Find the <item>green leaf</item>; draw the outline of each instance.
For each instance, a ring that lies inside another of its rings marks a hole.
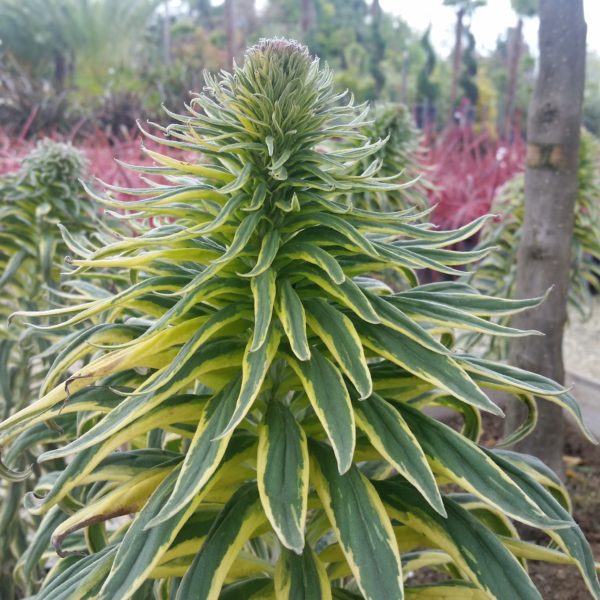
[[[257,578],[248,579],[225,586],[219,596],[219,600],[262,600],[266,597],[270,599],[273,595],[273,586],[271,578],[263,577],[255,577]]]
[[[147,395],[134,395],[125,399],[96,425],[79,437],[61,448],[46,452],[43,456],[43,460],[67,456],[72,453],[79,452],[104,440],[119,431],[144,413],[159,405],[163,400],[176,394],[180,388],[213,369],[236,365],[235,357],[238,351],[232,351],[232,345],[231,340],[224,339],[206,343],[172,380],[158,390]]]
[[[339,474],[331,451],[323,444],[310,440],[309,446],[312,458],[311,465],[311,480],[314,484],[326,514],[334,529],[339,543],[365,600],[402,600],[404,596],[401,563],[394,533],[388,516],[373,486],[354,465],[343,475]]]
[[[382,326],[374,327],[355,321],[356,328],[364,341],[365,345],[381,356],[400,366],[420,378],[446,391],[467,403],[497,415],[503,415],[503,411],[490,400],[473,382],[468,375],[455,360],[446,355],[432,352],[405,336],[389,328]]]
[[[304,525],[306,520],[308,492],[308,453],[306,435],[288,408],[279,401],[274,400],[269,403],[264,422],[260,429],[257,459],[257,477],[259,493],[266,515],[283,545],[300,555],[304,547]]]
[[[322,269],[332,280],[336,284],[342,284],[346,277],[340,265],[330,253],[318,246],[300,242],[293,241],[283,246],[281,256],[283,258],[290,258],[302,262],[307,262],[315,265]]]
[[[277,598],[283,600],[332,600],[331,589],[325,567],[311,548],[307,546],[299,556],[287,550],[283,550],[278,560],[275,572],[275,593]]]
[[[276,310],[293,352],[298,359],[303,361],[309,359],[311,355],[306,332],[306,322],[305,311],[298,295],[289,281],[284,280],[279,287],[279,302],[276,306]]]
[[[313,348],[311,357],[308,361],[301,362],[290,356],[286,358],[300,380],[308,398],[332,445],[337,461],[340,473],[346,472],[351,466],[356,440],[354,415],[349,394],[342,377],[336,367],[315,348]]]
[[[172,493],[163,503],[160,512],[146,527],[150,528],[159,525],[180,511],[199,493],[218,467],[228,445],[231,433],[218,439],[214,439],[230,421],[235,409],[241,386],[241,378],[238,377],[212,398],[203,409],[199,417],[197,428],[186,455],[178,478]]]
[[[468,313],[460,307],[456,308],[446,305],[446,295],[437,294],[434,301],[418,299],[407,294],[399,294],[389,297],[389,301],[395,306],[409,313],[419,320],[425,320],[429,322],[436,323],[449,327],[455,327],[466,330],[492,335],[498,335],[510,337],[520,337],[530,335],[543,335],[537,330],[521,330],[504,326]]]
[[[194,559],[191,566],[183,578],[175,600],[186,600],[193,598],[200,600],[217,600],[228,572],[240,551],[256,529],[264,522],[264,518],[257,488],[255,483],[247,483],[235,492],[215,521],[200,551]]]
[[[352,382],[363,399],[369,396],[372,392],[372,384],[371,377],[360,339],[351,320],[324,300],[312,299],[304,303],[307,310],[307,318],[309,326],[321,339],[334,358],[339,368]]]
[[[565,521],[548,515],[501,469],[487,456],[483,450],[446,425],[437,421],[404,403],[398,403],[397,408],[418,440],[435,471],[446,476],[465,489],[505,513],[522,522],[538,527],[559,527],[567,525]]]
[[[405,589],[407,600],[488,600],[488,596],[474,585],[464,581],[444,581],[436,583],[414,586],[407,586]]]
[[[447,517],[443,517],[422,502],[419,494],[407,483],[386,481],[373,483],[392,516],[412,528],[425,534],[434,543],[452,557],[458,569],[493,600],[517,599],[522,600],[543,600],[518,560],[507,550],[499,539],[467,511],[449,498],[443,499]]]
[[[440,303],[481,317],[492,316],[512,315],[537,306],[543,301],[544,297],[528,299],[509,299],[483,295],[470,288],[457,287],[456,290],[446,288],[448,282],[444,282],[442,288],[440,283],[423,285],[413,289],[402,292],[401,297]]]
[[[251,346],[252,340],[249,341],[244,354],[242,365],[242,379],[240,392],[236,404],[235,411],[227,425],[214,439],[219,439],[229,434],[240,423],[252,406],[260,391],[271,363],[277,351],[280,340],[280,333],[271,327],[267,341],[256,351],[252,353]]]
[[[38,526],[33,537],[24,553],[20,556],[15,568],[15,579],[23,586],[29,586],[35,569],[38,563],[49,546],[53,530],[68,517],[59,507],[55,507],[46,514]]]
[[[212,262],[212,265],[216,265],[228,262],[234,258],[245,249],[251,237],[255,232],[256,228],[263,217],[262,210],[245,217],[242,222],[236,230],[234,237],[230,245],[221,257]]]
[[[255,277],[262,274],[270,267],[278,252],[280,239],[280,235],[278,229],[271,229],[263,239],[260,251],[255,265],[252,270],[246,273],[240,273],[239,275],[243,277]]]
[[[376,393],[366,400],[354,404],[357,425],[363,430],[376,450],[401,474],[412,483],[435,510],[445,516],[442,500],[435,479],[419,442],[400,413]]]
[[[600,588],[593,553],[581,530],[569,514],[551,494],[538,482],[512,462],[506,459],[504,453],[485,450],[488,455],[531,499],[537,503],[546,514],[557,520],[562,520],[570,523],[570,527],[547,531],[548,535],[561,547],[566,554],[577,561],[577,566],[581,573],[587,586],[594,598],[600,599]]]
[[[251,202],[249,206],[242,210],[247,210],[251,211],[260,209],[263,205],[267,194],[267,187],[265,183],[261,182],[256,188],[253,194]]]
[[[77,600],[81,599],[90,600],[95,597],[104,577],[110,569],[115,557],[116,546],[109,546],[100,552],[87,556],[67,567],[39,591],[38,597],[47,600]]]
[[[301,277],[306,277],[316,284],[338,301],[350,309],[358,316],[369,323],[380,324],[380,319],[362,290],[352,279],[346,278],[342,284],[336,284],[327,277],[309,266],[307,266],[293,272]]]
[[[345,220],[335,215],[322,212],[311,215],[300,215],[294,219],[290,219],[287,229],[291,231],[295,232],[307,227],[320,225],[334,230],[342,234],[350,241],[368,255],[376,257],[379,255],[369,240],[364,236],[352,225]]]
[[[164,553],[171,547],[178,533],[190,518],[199,503],[200,498],[191,499],[181,505],[178,510],[166,518],[162,518],[162,508],[173,496],[173,488],[181,477],[181,471],[175,471],[165,479],[152,495],[133,521],[120,544],[113,566],[102,588],[100,595],[100,599],[129,598],[143,584],[152,570],[159,562]],[[249,454],[255,443],[254,436],[242,435],[232,439],[220,469],[224,470],[228,464],[232,464]]]
[[[595,443],[596,439],[594,435],[584,422],[580,407],[571,394],[562,386],[544,376],[509,365],[467,355],[458,355],[458,358],[464,366],[465,370],[471,373],[485,385],[511,391],[520,390],[532,393],[561,406],[573,415],[581,429],[590,440]]]
[[[265,342],[267,338],[271,321],[275,301],[276,291],[276,275],[274,270],[269,269],[251,280],[251,287],[254,299],[254,331],[251,349],[251,353],[257,351]]]
[[[435,352],[444,354],[448,354],[448,349],[434,338],[423,328],[416,322],[391,303],[386,296],[380,297],[371,293],[366,294],[380,318],[383,324],[407,336],[426,348]]]

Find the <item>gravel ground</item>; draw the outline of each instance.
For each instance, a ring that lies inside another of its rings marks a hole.
[[[567,372],[600,383],[600,297],[596,297],[594,309],[591,318],[583,323],[575,316],[569,324],[565,333],[563,348],[564,358]]]

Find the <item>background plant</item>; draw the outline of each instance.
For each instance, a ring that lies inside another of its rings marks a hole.
[[[582,130],[579,154],[578,191],[576,203],[574,232],[571,248],[571,266],[568,302],[571,309],[583,319],[589,318],[593,307],[592,294],[600,290],[600,173],[597,166],[600,155],[600,145],[595,137],[586,131]],[[524,175],[520,173],[502,187],[493,203],[492,211],[500,216],[493,224],[483,227],[479,247],[493,247],[493,251],[481,261],[470,280],[473,285],[487,294],[502,297],[512,297],[515,293],[518,248],[522,229],[524,213]],[[504,358],[507,351],[506,340],[493,339],[489,350]],[[499,321],[507,325],[509,318],[504,317]]]
[[[357,174],[365,172],[375,160],[380,162],[377,172],[378,176],[399,177],[406,185],[403,189],[366,191],[352,195],[352,205],[370,210],[386,212],[414,208],[425,209],[428,205],[428,194],[432,186],[427,180],[426,170],[420,160],[420,147],[422,140],[419,130],[415,127],[413,119],[407,108],[401,104],[378,104],[373,107],[369,121],[360,129],[367,140],[388,140],[377,152],[356,163]],[[355,144],[358,146],[365,141],[360,140]]]
[[[61,345],[68,344],[70,332],[61,331],[44,335],[7,325],[8,315],[17,310],[37,310],[52,304],[68,304],[69,296],[59,290],[60,273],[64,268],[63,261],[69,251],[60,234],[59,224],[70,227],[70,239],[98,237],[101,227],[97,208],[83,192],[80,180],[86,173],[87,164],[83,154],[72,146],[47,139],[41,142],[23,158],[18,171],[0,178],[0,374],[0,407],[3,419],[24,407],[37,397],[44,377]],[[40,520],[22,515],[21,502],[24,494],[41,475],[40,467],[35,469],[35,476],[27,480],[3,466],[1,470],[13,483],[2,482],[0,490],[0,530],[2,569],[0,580],[0,595],[7,598],[17,598],[12,573],[17,558],[22,555]],[[61,440],[59,430],[43,427],[31,431],[29,437],[19,444],[19,459],[12,451],[3,456],[5,463],[15,467],[30,465],[42,444]]]
[[[497,138],[489,130],[478,133],[472,128],[456,128],[446,129],[441,135],[432,138],[425,143],[422,162],[428,167],[427,176],[433,185],[429,194],[430,204],[435,207],[432,217],[434,222],[444,228],[459,227],[473,220],[489,213],[497,190],[517,173],[521,173],[524,167],[525,147],[523,139],[516,135],[513,144],[507,144]]]
[[[22,562],[21,573],[42,560],[49,539],[63,557],[52,566],[36,598],[277,598],[418,598],[433,594],[479,598],[541,598],[523,568],[526,557],[577,564],[594,597],[600,597],[591,550],[567,511],[569,504],[557,477],[531,458],[479,446],[480,410],[502,414],[482,390],[499,388],[517,394],[533,411],[514,439],[527,433],[536,419],[532,393],[560,404],[580,418],[571,394],[546,378],[460,353],[454,347],[454,331],[466,329],[511,336],[531,333],[503,327],[482,318],[532,307],[540,300],[504,300],[482,295],[461,282],[418,286],[414,270],[425,267],[456,275],[455,266],[477,260],[482,253],[446,249],[480,229],[485,218],[449,232],[418,223],[416,210],[382,213],[357,208],[347,201],[357,191],[396,190],[399,185],[376,174],[376,164],[357,176],[355,164],[381,149],[383,140],[352,147],[368,111],[341,100],[332,87],[332,74],[295,42],[267,39],[249,50],[244,65],[216,78],[206,74],[206,91],[193,101],[189,115],[171,115],[176,122],[164,130],[163,144],[202,155],[202,161],[177,160],[147,149],[157,166],[140,168],[144,173],[169,177],[169,183],[130,191],[132,202],[94,194],[106,206],[155,220],[159,227],[91,248],[75,242],[72,279],[84,282],[98,268],[130,273],[131,285],[114,295],[40,313],[20,312],[42,331],[71,327],[101,315],[102,323],[82,333],[58,356],[44,383],[40,399],[1,423],[2,445],[14,447],[36,426],[77,415],[76,430],[62,428],[69,442],[40,456],[41,462],[72,456],[67,466],[40,482],[28,505],[45,519]],[[404,585],[406,574],[427,564],[449,573],[453,581],[423,586]],[[427,405],[446,405],[465,417],[462,435],[423,413]],[[520,540],[511,518],[545,530],[557,547],[545,547]],[[411,289],[396,294],[370,274],[385,268],[397,269]],[[334,136],[346,141],[325,154],[315,149]],[[445,493],[448,481],[458,485],[465,493]],[[68,320],[47,326],[43,320],[63,316]],[[134,513],[125,525],[110,519]]]

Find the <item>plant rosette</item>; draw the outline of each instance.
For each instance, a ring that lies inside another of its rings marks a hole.
[[[125,290],[72,307],[19,315],[30,321],[61,316],[63,329],[102,316],[101,324],[84,333],[55,360],[40,399],[0,424],[1,445],[9,447],[42,422],[76,413],[78,425],[67,442],[39,457],[40,462],[70,457],[67,467],[42,481],[27,505],[45,519],[23,560],[21,571],[42,558],[49,540],[63,557],[52,565],[36,597],[40,600],[148,598],[200,599],[319,598],[387,600],[409,598],[541,599],[524,566],[529,558],[577,565],[593,596],[600,598],[592,551],[568,511],[569,501],[559,481],[545,466],[530,457],[479,446],[480,411],[502,414],[484,391],[500,388],[516,395],[532,409],[529,418],[511,439],[527,434],[535,422],[534,394],[560,404],[581,422],[580,410],[568,391],[544,377],[457,352],[453,334],[461,329],[506,336],[531,334],[492,323],[486,317],[532,308],[542,299],[508,300],[485,296],[460,282],[419,285],[414,271],[424,267],[455,276],[458,266],[479,260],[481,253],[445,249],[479,231],[485,217],[454,231],[437,231],[415,209],[384,214],[354,207],[348,199],[355,193],[398,190],[397,177],[381,177],[373,169],[357,174],[354,166],[383,147],[381,139],[350,148],[369,112],[333,90],[331,71],[294,41],[262,40],[248,51],[242,66],[216,76],[205,74],[206,90],[192,100],[188,115],[170,114],[175,122],[152,140],[198,155],[198,162],[177,160],[147,149],[157,166],[140,168],[143,173],[167,177],[170,183],[130,190],[131,202],[91,191],[108,208],[129,210],[160,225],[93,250],[81,247],[71,279],[100,268],[129,273],[131,283]],[[423,407],[445,405],[465,417],[460,434],[426,414]],[[512,520],[545,530],[554,545],[546,547],[521,540]],[[408,574],[427,566],[450,574],[450,580],[434,585],[413,585]],[[382,269],[394,269],[406,282],[406,291],[395,293],[375,277]],[[335,137],[343,142],[324,154],[315,149]],[[457,484],[463,493],[447,493],[446,483]]]

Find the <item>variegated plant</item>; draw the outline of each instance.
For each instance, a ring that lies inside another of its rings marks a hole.
[[[58,248],[64,248],[56,223],[75,214],[79,199],[82,195],[78,179],[83,175],[85,164],[83,155],[71,146],[47,140],[41,143],[24,159],[18,173],[4,175],[0,180],[0,406],[3,419],[37,398],[43,372],[49,365],[40,356],[52,343],[47,337],[28,334],[18,327],[7,327],[7,319],[9,314],[20,308],[32,310],[47,307],[51,289],[57,287],[59,267],[52,261]],[[16,476],[0,462],[0,472],[5,480],[0,482],[0,597],[13,598],[17,593],[11,572],[18,558],[26,548],[28,536],[37,524],[35,519],[28,518],[21,509],[22,497],[32,484],[31,477],[23,481],[28,472]],[[30,463],[35,459],[24,450],[20,467]],[[46,439],[57,437],[55,432],[46,429]],[[11,456],[1,456],[7,464],[13,462]],[[85,214],[83,222],[89,222],[89,215]]]
[[[600,170],[597,165],[600,158],[600,142],[590,133],[582,129],[579,156],[578,181],[578,194],[576,200],[574,231],[571,248],[571,266],[568,302],[570,307],[583,319],[589,318],[593,307],[593,293],[600,291]],[[492,211],[499,215],[499,220],[484,226],[478,248],[493,248],[468,278],[469,282],[485,294],[501,297],[511,297],[515,295],[517,260],[517,253],[524,216],[525,191],[523,174],[516,176],[503,186],[494,202]],[[506,340],[489,338],[489,347],[494,356],[505,357],[508,351]],[[507,325],[510,316],[505,316],[497,321]],[[477,336],[471,336],[471,342],[478,340]]]
[[[24,157],[19,171],[0,178],[0,403],[3,419],[37,399],[43,379],[56,353],[73,336],[72,332],[57,330],[43,334],[7,324],[8,315],[19,309],[34,310],[69,301],[69,296],[59,289],[60,275],[68,249],[61,236],[59,224],[70,229],[71,235],[84,239],[98,233],[100,222],[97,213],[98,209],[84,193],[80,180],[85,174],[87,165],[83,154],[72,145],[47,139],[39,142],[33,150]],[[0,598],[17,598],[11,570],[27,546],[28,535],[37,528],[40,519],[27,517],[22,511],[21,500],[26,490],[31,488],[34,478],[14,473],[14,468],[31,464],[44,443],[56,443],[62,439],[60,432],[43,426],[30,430],[26,441],[2,456],[5,466],[0,462],[0,471],[9,482],[0,482],[0,561],[3,566],[0,576]],[[34,471],[39,477],[40,468]],[[24,589],[21,582],[16,585]]]
[[[419,159],[420,132],[416,127],[410,114],[405,105],[396,103],[381,103],[373,107],[369,119],[360,129],[364,136],[372,140],[383,139],[387,142],[375,153],[356,163],[356,174],[365,173],[369,169],[376,169],[378,176],[393,176],[396,181],[403,181],[407,184],[402,189],[388,190],[361,190],[352,194],[352,204],[357,207],[371,210],[388,212],[417,207],[422,210],[428,207],[428,191],[433,185],[426,179],[425,168]],[[353,145],[360,147],[365,141],[356,138]]]
[[[455,351],[454,331],[467,330],[507,336],[528,334],[488,322],[487,317],[534,307],[540,300],[502,300],[482,295],[461,282],[418,286],[414,270],[425,267],[456,275],[455,266],[479,260],[481,252],[456,252],[445,248],[477,232],[485,218],[449,233],[419,223],[416,211],[381,213],[356,208],[347,200],[358,191],[396,191],[395,178],[379,177],[373,168],[356,175],[356,164],[381,149],[383,140],[349,148],[368,112],[333,93],[331,72],[295,41],[264,40],[249,50],[242,66],[216,77],[206,74],[206,89],[157,141],[199,157],[184,162],[146,149],[158,165],[141,169],[147,174],[167,177],[170,182],[128,191],[135,198],[126,204],[109,194],[98,197],[104,204],[162,224],[139,235],[92,250],[72,242],[74,279],[101,269],[130,272],[131,284],[126,290],[70,308],[19,314],[28,321],[64,317],[59,327],[74,326],[101,315],[105,322],[81,334],[59,356],[47,377],[41,398],[0,425],[2,445],[14,447],[45,421],[68,422],[69,415],[78,415],[69,443],[43,454],[40,462],[71,457],[66,467],[41,481],[27,505],[45,520],[19,566],[21,575],[46,556],[49,539],[63,558],[53,562],[36,600],[156,598],[221,600],[270,598],[345,599],[459,598],[539,600],[540,595],[526,573],[526,558],[577,565],[595,599],[600,593],[591,550],[568,511],[569,502],[557,478],[535,459],[479,446],[480,410],[502,414],[484,391],[499,388],[516,394],[534,410],[533,394],[561,404],[580,421],[579,409],[569,392],[543,377]],[[465,418],[460,434],[421,410],[434,405],[449,406]],[[543,529],[554,542],[548,548],[521,540],[512,520]],[[437,585],[415,585],[409,574],[423,567],[437,568],[451,578]],[[409,291],[394,293],[371,275],[389,267],[403,276]],[[315,149],[333,137],[343,141],[325,154]],[[458,485],[462,493],[448,493],[446,483]],[[535,415],[514,436],[526,434]]]

